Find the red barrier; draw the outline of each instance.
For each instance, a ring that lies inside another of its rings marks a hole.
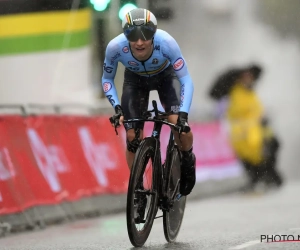
[[[25,117],[8,115],[0,117],[0,214],[15,213],[35,205],[50,204],[57,204],[63,201],[73,201],[85,197],[97,194],[120,193],[126,193],[128,184],[129,172],[125,157],[125,136],[124,129],[119,129],[120,136],[116,136],[113,129],[108,121],[108,117],[60,116],[50,115]],[[221,123],[195,124],[191,124],[194,135],[194,151],[197,156],[197,180],[201,181],[213,178],[224,178],[239,174],[240,170],[235,157],[227,141],[227,135]],[[165,152],[170,130],[165,125],[162,130],[161,139],[162,160],[165,160]],[[147,123],[145,127],[145,135],[149,136],[153,127],[153,123]]]
[[[123,193],[127,191],[129,173],[126,163],[123,144],[122,140],[113,134],[107,117],[95,117],[97,118],[74,116],[34,116],[25,118],[18,116],[1,116],[0,123],[0,214],[14,213],[35,205],[48,204],[56,204],[64,200],[77,200],[84,196],[108,193]]]
[[[230,177],[238,176],[242,174],[242,168],[239,161],[237,160],[228,140],[228,133],[225,124],[218,121],[202,123],[191,123],[190,125],[192,129],[194,139],[193,150],[196,155],[196,159],[197,181],[200,182],[215,179],[224,179]],[[162,160],[164,161],[166,153],[166,148],[169,138],[170,129],[166,126],[163,126],[161,136],[161,144]],[[150,136],[153,128],[153,123],[146,123],[145,128],[145,135]]]
[[[0,184],[0,191],[3,187],[10,188],[5,191],[7,192],[2,191],[4,212],[20,211],[33,205],[57,203],[56,194],[52,193],[46,184],[41,174],[38,170],[37,166],[30,148],[26,133],[26,125],[24,119],[18,116],[8,116],[4,117],[1,117],[1,129],[0,133],[1,143],[1,150],[6,153],[6,161],[2,156],[2,168],[7,170],[10,173],[4,181],[2,176]],[[15,203],[11,204],[5,197],[9,196],[14,199]]]

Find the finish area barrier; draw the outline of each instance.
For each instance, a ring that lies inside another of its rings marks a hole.
[[[108,116],[43,115],[33,116],[6,115],[0,115],[0,215],[4,215],[21,212],[31,207],[42,205],[55,205],[64,202],[80,200],[84,197],[89,197],[106,194],[121,194],[127,192],[129,172],[126,162],[125,153],[126,146],[125,139],[125,132],[123,128],[119,129],[119,136],[116,135],[108,120]],[[224,132],[220,123],[213,122],[204,124],[198,123],[191,124],[194,134],[194,151],[197,157],[197,178],[199,182],[213,178],[225,178],[240,174],[240,169],[227,141],[226,132]],[[165,156],[165,149],[169,136],[169,128],[162,129],[162,152]],[[145,125],[145,135],[150,135],[153,124]]]

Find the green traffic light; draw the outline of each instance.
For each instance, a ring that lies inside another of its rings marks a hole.
[[[104,11],[107,7],[111,0],[90,0],[90,1],[93,5],[95,10],[98,11]]]
[[[131,3],[128,3],[126,4],[120,8],[119,13],[119,18],[122,20],[127,13],[133,9],[136,9],[137,7],[137,6]]]

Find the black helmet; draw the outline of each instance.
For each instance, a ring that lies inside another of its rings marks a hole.
[[[141,8],[136,8],[138,9],[134,9],[127,13],[123,19],[122,24],[123,32],[125,36],[126,36],[128,40],[133,42],[139,40],[137,39],[147,40],[151,40],[154,36],[157,29],[157,22],[156,18],[153,14],[153,13],[148,10]]]

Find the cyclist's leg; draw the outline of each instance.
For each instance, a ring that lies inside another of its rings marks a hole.
[[[185,195],[189,194],[192,190],[194,186],[196,181],[196,177],[195,166],[196,158],[193,152],[193,135],[192,131],[186,133],[182,133],[179,139],[179,134],[173,130],[175,140],[181,151],[183,156],[182,163],[182,177],[181,194]],[[170,67],[165,70],[161,83],[158,87],[158,91],[161,102],[164,107],[166,112],[172,111],[174,113],[168,116],[168,121],[174,124],[178,123],[177,122],[178,114],[180,102],[180,83],[172,67]]]
[[[143,112],[147,110],[148,105],[149,93],[145,88],[141,88],[140,76],[133,73],[128,70],[125,70],[125,74],[124,80],[123,91],[121,101],[121,105],[123,109],[124,115],[124,119],[136,118],[140,116]],[[128,166],[131,169],[135,153],[143,137],[143,131],[144,123],[130,123],[124,125],[126,132],[126,146],[127,144],[126,153],[126,158]]]

